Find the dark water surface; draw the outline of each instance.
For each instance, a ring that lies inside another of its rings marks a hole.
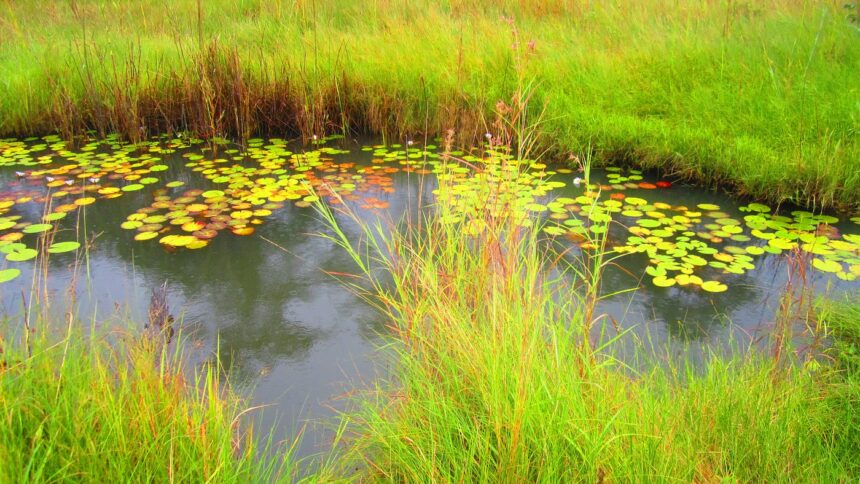
[[[167,281],[169,306],[194,348],[187,350],[196,362],[209,360],[217,349],[231,370],[232,382],[250,391],[254,405],[272,405],[262,411],[265,426],[279,425],[277,435],[286,438],[304,422],[325,420],[343,403],[338,397],[385,373],[384,362],[375,349],[385,331],[383,318],[324,271],[357,272],[347,253],[319,235],[328,231],[313,207],[299,207],[288,200],[264,219],[253,235],[237,236],[225,230],[202,249],[168,251],[155,240],[134,241],[135,231],[119,227],[129,215],[153,202],[153,193],[171,179],[185,181],[185,186],[166,190],[173,197],[187,190],[220,188],[186,166],[189,152],[212,156],[198,145],[156,155],[170,168],[158,173],[159,182],[115,199],[98,200],[60,221],[58,239],[76,240],[76,224],[91,242],[87,255],[69,253],[52,255],[47,285],[54,311],[61,313],[72,304],[83,320],[120,328],[146,321],[152,290]],[[786,282],[786,256],[766,253],[755,258],[755,270],[719,276],[729,289],[716,294],[693,287],[655,287],[645,273],[648,257],[634,253],[606,272],[601,290],[610,293],[639,286],[640,290],[612,297],[600,305],[619,328],[627,328],[656,345],[683,350],[690,345],[703,349],[732,340],[743,342],[767,332]],[[390,169],[389,181],[371,183],[355,202],[358,212],[369,218],[394,219],[432,201],[433,177]],[[676,183],[670,189],[626,189],[624,195],[691,207],[706,203],[718,205],[725,214],[739,219],[748,214],[739,210],[739,203],[727,197]],[[29,175],[39,167],[17,165],[7,149],[5,166],[0,161],[0,201],[45,191],[46,179]],[[17,267],[23,275],[0,286],[0,313],[16,322],[33,288],[33,261],[10,263],[0,259],[0,268]],[[822,271],[809,271],[810,280],[819,293],[857,289],[857,282],[844,281]],[[367,166],[375,156],[356,142],[342,145],[351,153],[330,155],[333,160]],[[10,207],[5,215],[21,215],[20,221],[39,221],[45,209],[41,202],[22,202]],[[316,424],[305,435],[300,454],[307,455],[324,447],[329,434]],[[552,192],[552,196],[578,197],[585,190],[570,183],[576,174],[556,174],[567,186]],[[859,226],[846,221],[834,224],[842,233],[860,233]],[[342,216],[343,229],[357,237],[357,228]],[[37,235],[29,234],[20,240],[32,247]],[[255,160],[233,161],[253,165]],[[595,179],[605,179],[605,173],[597,173]],[[658,181],[646,175],[644,181]]]

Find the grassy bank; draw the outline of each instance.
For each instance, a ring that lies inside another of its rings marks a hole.
[[[829,354],[833,359],[835,367],[840,371],[842,384],[838,388],[842,401],[846,418],[838,430],[846,441],[850,442],[850,448],[860,449],[860,305],[856,304],[860,294],[854,293],[841,300],[821,302],[818,309],[825,324],[828,329],[833,344]]]
[[[192,375],[181,371],[178,350],[161,348],[150,339],[131,334],[107,334],[95,330],[88,337],[76,327],[78,321],[70,321],[68,327],[41,327],[28,339],[7,324],[0,340],[0,479],[9,482],[263,482],[289,475],[289,452],[282,462],[268,459],[257,438],[248,431],[240,400],[221,384],[217,368],[206,368]]]
[[[436,134],[453,127],[464,140],[480,138],[486,130],[482,120],[513,90],[520,72],[538,80],[533,106],[545,105],[544,143],[559,153],[583,153],[593,145],[597,160],[634,162],[647,167],[669,168],[695,179],[763,199],[857,209],[860,202],[860,151],[857,144],[858,92],[855,73],[860,71],[860,38],[840,2],[806,2],[801,0],[688,2],[650,0],[643,2],[525,1],[290,1],[224,0],[160,2],[44,1],[6,2],[0,9],[0,133],[21,135],[56,130],[68,135],[90,128],[135,137],[164,130],[190,128],[204,135],[300,132],[306,136],[345,129],[398,135],[422,133]]]
[[[610,356],[616,340],[608,336],[598,337],[600,322],[594,308],[603,267],[612,262],[612,254],[598,249],[582,259],[560,256],[539,239],[541,226],[513,207],[527,203],[515,179],[502,161],[498,170],[482,165],[488,176],[476,177],[480,190],[462,190],[441,181],[436,214],[399,229],[366,225],[361,240],[351,240],[338,230],[335,215],[324,211],[335,230],[334,237],[365,270],[365,281],[354,286],[387,314],[395,337],[394,375],[357,400],[355,410],[345,415],[341,432],[347,445],[340,470],[350,477],[376,481],[505,482],[804,481],[838,482],[856,479],[859,471],[855,456],[860,447],[850,430],[855,424],[856,387],[838,368],[799,359],[790,366],[754,349],[744,356],[712,354],[705,369],[670,363],[668,368],[635,371]]]

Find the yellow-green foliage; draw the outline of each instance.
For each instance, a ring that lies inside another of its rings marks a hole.
[[[702,181],[733,186],[737,191],[764,198],[856,208],[860,199],[860,153],[856,143],[860,38],[839,1],[809,2],[800,0],[685,2],[663,0],[594,2],[582,0],[456,0],[288,1],[284,0],[34,1],[5,3],[0,11],[0,132],[21,134],[57,130],[70,134],[88,126],[138,137],[142,129],[192,128],[205,134],[295,130],[307,134],[344,127],[393,134],[454,128],[466,139],[483,134],[482,118],[501,100],[508,99],[516,81],[515,62],[539,82],[533,105],[546,104],[545,143],[559,152],[596,148],[598,159],[632,160],[645,166],[671,168]]]
[[[841,429],[856,420],[847,410],[852,395],[843,391],[844,380],[833,369],[812,363],[787,367],[752,348],[747,355],[711,354],[703,367],[671,364],[637,372],[612,358],[614,341],[601,337],[594,306],[601,268],[611,259],[598,248],[579,258],[557,254],[542,240],[539,222],[525,223],[514,211],[496,212],[496,202],[512,189],[508,184],[482,177],[475,192],[489,191],[484,208],[476,203],[460,218],[445,216],[457,208],[456,198],[438,197],[435,212],[416,225],[393,228],[364,224],[361,238],[347,238],[331,212],[323,210],[339,244],[347,250],[362,269],[372,289],[368,297],[388,314],[396,339],[388,348],[394,353],[392,378],[358,397],[354,411],[347,414],[341,431],[351,444],[341,461],[341,472],[355,472],[355,479],[403,482],[423,481],[458,482],[713,482],[808,481],[833,482],[856,479],[856,439]],[[638,355],[646,359],[645,345],[635,346]]]
[[[0,482],[262,482],[276,477],[276,471],[288,471],[268,458],[248,430],[239,428],[240,401],[219,383],[218,371],[213,368],[203,370],[194,377],[181,371],[178,357],[158,349],[149,341],[138,336],[93,334],[89,337],[77,329],[71,329],[64,338],[47,336],[43,330],[62,334],[65,328],[42,327],[29,341],[6,326],[3,331],[0,358]],[[290,457],[288,452],[284,456],[285,465]]]

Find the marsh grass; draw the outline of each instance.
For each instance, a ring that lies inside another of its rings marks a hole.
[[[841,383],[838,387],[839,408],[843,414],[840,425],[833,432],[847,441],[846,450],[856,455],[860,445],[860,307],[857,302],[858,293],[844,295],[841,299],[830,300],[820,299],[817,303],[817,308],[822,325],[825,327],[832,345],[828,352],[841,374]],[[854,459],[853,464],[854,473],[860,472],[860,464]]]
[[[7,3],[0,12],[0,70],[0,133],[24,135],[59,130],[69,137],[93,129],[100,133],[119,132],[133,139],[164,131],[190,129],[206,136],[298,133],[307,138],[327,132],[378,132],[390,139],[423,133],[432,137],[452,127],[464,143],[482,139],[484,120],[520,79],[519,60],[511,48],[511,25],[519,32],[514,51],[528,52],[527,72],[538,80],[534,106],[546,108],[543,144],[558,154],[583,154],[592,145],[596,161],[632,163],[672,171],[698,181],[762,199],[856,209],[860,194],[856,113],[860,44],[842,3],[781,0],[766,2],[586,2],[557,0],[488,2],[483,0],[346,2],[341,0],[302,2],[269,1],[185,0],[165,3],[80,1],[68,3],[41,1]]]
[[[785,359],[754,351],[735,354],[709,353],[705,364],[627,365],[613,357],[612,347],[628,335],[599,329],[605,323],[595,311],[603,266],[617,262],[596,235],[592,250],[570,259],[542,240],[541,222],[514,208],[518,190],[504,179],[480,175],[489,165],[471,164],[482,182],[473,205],[454,204],[442,178],[433,207],[417,223],[365,223],[347,208],[334,212],[320,205],[322,215],[332,229],[331,239],[346,250],[363,272],[343,280],[387,315],[393,336],[386,348],[392,352],[392,376],[357,397],[351,410],[343,413],[338,442],[342,456],[328,471],[354,479],[377,481],[487,482],[684,481],[849,480],[857,475],[852,456],[858,445],[843,429],[854,419],[846,409],[848,385],[839,373],[816,364],[785,364]],[[344,219],[362,228],[358,237],[349,237],[339,228]]]
[[[782,365],[768,355],[752,352],[745,356],[710,355],[704,368],[683,364],[637,372],[610,357],[613,339],[587,344],[590,327],[588,301],[576,295],[562,278],[548,278],[547,266],[555,259],[538,240],[538,226],[491,225],[481,237],[467,237],[467,226],[442,224],[429,219],[420,234],[406,230],[386,236],[375,230],[363,236],[364,241],[383,239],[379,249],[354,248],[353,241],[340,240],[364,266],[384,267],[387,278],[371,277],[375,301],[388,312],[395,336],[392,377],[356,400],[354,410],[344,416],[342,434],[346,447],[341,472],[359,467],[363,478],[386,481],[496,482],[645,481],[758,481],[771,479],[836,481],[856,476],[849,450],[858,448],[841,429],[851,417],[843,407],[845,397],[826,371],[819,375],[803,366]]]
[[[6,482],[135,482],[262,482],[290,475],[289,446],[284,448],[283,460],[266,458],[266,442],[247,429],[248,420],[254,418],[243,410],[242,401],[223,384],[219,368],[209,367],[187,374],[181,367],[179,349],[153,345],[153,341],[127,332],[108,334],[93,328],[82,332],[70,315],[67,327],[41,327],[31,339],[29,355],[20,336],[6,325],[3,332],[0,374],[0,478]]]

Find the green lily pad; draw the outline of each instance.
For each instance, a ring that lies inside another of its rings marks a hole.
[[[546,233],[553,236],[557,236],[564,235],[568,231],[558,226],[552,225],[554,226],[548,226],[543,229],[545,233]]]
[[[764,253],[764,249],[758,246],[749,246],[745,248],[746,252],[752,255],[760,255]]]
[[[29,260],[35,258],[38,254],[36,250],[24,247],[25,248],[19,248],[16,250],[11,251],[7,253],[6,258],[8,261],[15,262],[21,262]]]
[[[640,219],[636,221],[637,225],[647,228],[654,228],[658,227],[662,225],[659,220],[651,219]]]
[[[51,222],[59,220],[67,216],[67,212],[55,212],[46,215],[42,218],[46,222]]]
[[[832,273],[840,272],[842,270],[842,266],[840,263],[833,260],[827,260],[816,258],[812,259],[812,265],[817,269],[823,272]]]
[[[777,249],[784,250],[790,250],[797,246],[796,242],[782,238],[776,237],[768,241],[769,246]]]
[[[702,282],[701,287],[702,289],[708,292],[716,293],[725,292],[728,288],[728,286],[718,281],[709,280],[711,281]]]
[[[673,278],[668,278],[664,276],[657,276],[652,279],[652,283],[658,287],[669,287],[673,286],[677,281]]]
[[[746,211],[764,213],[769,213],[771,209],[766,205],[758,203],[752,203],[744,207],[739,208],[742,211]]]
[[[225,192],[221,190],[210,190],[203,192],[201,195],[205,198],[214,198],[223,197],[225,194]]]
[[[70,252],[76,250],[80,247],[81,243],[74,241],[67,241],[65,242],[57,242],[52,244],[47,250],[49,253],[56,254]]]
[[[47,231],[54,227],[50,224],[33,224],[23,228],[22,232],[29,234],[42,233]]]
[[[646,267],[645,272],[653,277],[666,276],[667,272],[663,267],[649,265]]]
[[[10,268],[8,269],[0,270],[0,284],[10,281],[20,276],[21,272],[18,268]]]

